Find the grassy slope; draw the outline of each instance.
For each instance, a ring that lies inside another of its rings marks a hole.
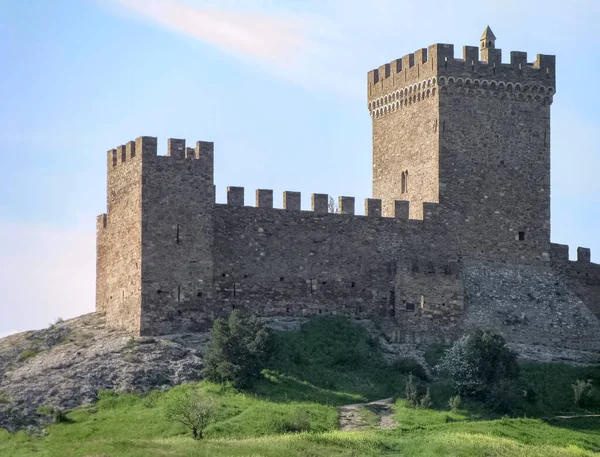
[[[230,388],[207,383],[180,386],[166,393],[156,392],[145,398],[122,394],[104,394],[93,408],[72,411],[68,416],[72,423],[51,425],[43,437],[33,437],[22,432],[12,435],[0,430],[0,456],[34,456],[80,457],[137,456],[378,456],[382,455],[427,456],[587,456],[600,451],[600,419],[499,419],[477,404],[466,403],[458,412],[448,412],[446,403],[451,391],[443,384],[434,385],[432,391],[435,410],[407,409],[401,399],[396,402],[396,418],[401,427],[395,431],[337,432],[337,410],[332,406],[393,395],[402,392],[404,366],[387,367],[376,348],[362,330],[344,322],[323,319],[305,326],[301,332],[279,335],[270,368],[251,394],[242,394]],[[592,379],[600,385],[600,369],[551,364],[525,364],[522,371],[522,385],[535,387],[537,402],[520,401],[517,410],[521,417],[549,417],[559,413],[588,413],[600,411],[600,399],[592,398],[584,410],[573,407],[571,385],[575,379]],[[165,402],[176,390],[198,388],[217,397],[222,405],[214,422],[206,431],[206,439],[200,442],[192,440],[182,426],[166,422],[163,417]],[[281,434],[307,424],[309,433]]]

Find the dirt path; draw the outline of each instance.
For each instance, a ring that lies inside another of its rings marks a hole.
[[[339,428],[343,431],[353,431],[370,429],[374,428],[379,429],[393,429],[399,427],[393,416],[393,398],[386,399],[378,400],[373,402],[347,405],[338,408],[339,414]],[[376,414],[377,418],[377,424],[375,425],[367,422],[364,417],[370,413]]]

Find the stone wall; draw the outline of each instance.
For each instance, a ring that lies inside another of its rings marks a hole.
[[[577,261],[569,261],[569,249],[567,245],[551,244],[552,256],[552,265],[555,271],[560,274],[561,279],[595,315],[600,320],[600,264],[590,262],[590,250],[585,248],[578,248],[578,256]]]
[[[199,315],[201,311],[198,305],[202,299],[210,299],[213,289],[212,283],[213,271],[213,224],[212,220],[214,196],[213,171],[213,143],[197,142],[195,149],[185,147],[185,140],[169,139],[167,156],[157,156],[156,139],[147,139],[148,144],[147,153],[144,158],[142,203],[143,213],[142,244],[143,270],[141,332],[145,334],[169,333],[182,326],[173,324],[187,315],[186,328],[193,330],[201,329]]]
[[[136,142],[131,142],[108,151],[107,158],[107,214],[100,215],[97,220],[97,264],[96,309],[106,312],[108,325],[127,329],[135,333],[140,333],[141,300],[140,295],[142,276],[141,266],[142,262],[141,242],[142,222],[141,205],[142,181],[141,138]]]
[[[97,219],[97,309],[106,313],[110,325],[123,327],[135,334],[150,335],[207,330],[215,319],[239,308],[267,317],[283,319],[335,314],[373,322],[399,343],[449,342],[468,329],[491,328],[503,333],[514,344],[529,349],[540,346],[570,351],[599,350],[600,326],[593,312],[600,316],[600,265],[590,263],[590,250],[579,249],[579,262],[569,262],[563,246],[550,245],[550,106],[555,89],[554,56],[540,56],[530,65],[525,53],[512,52],[510,64],[501,64],[500,50],[487,46],[480,62],[477,48],[465,47],[462,59],[454,59],[452,45],[435,44],[369,72],[368,94],[373,126],[373,198],[365,201],[366,216],[356,216],[354,197],[339,197],[341,214],[327,214],[328,195],[312,194],[313,211],[300,211],[301,194],[284,192],[284,209],[273,208],[273,191],[264,188],[256,191],[256,207],[244,206],[244,188],[228,187],[227,204],[215,204],[212,143],[198,142],[195,149],[186,148],[184,140],[169,139],[166,156],[158,156],[156,138],[144,137],[108,152],[108,212]]]

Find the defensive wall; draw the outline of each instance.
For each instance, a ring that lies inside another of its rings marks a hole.
[[[535,351],[537,346],[594,354],[600,350],[600,266],[591,262],[590,251],[580,247],[577,262],[568,261],[568,248],[550,243],[550,107],[555,90],[555,57],[540,55],[530,64],[525,53],[512,52],[510,64],[501,63],[501,52],[486,30],[480,57],[477,48],[465,47],[463,59],[454,59],[452,45],[436,44],[373,70],[368,76],[368,105],[373,124],[373,198],[364,200],[365,216],[355,214],[356,200],[349,196],[338,197],[339,213],[329,213],[327,194],[304,196],[292,191],[283,192],[283,208],[273,208],[273,190],[257,189],[255,206],[246,206],[242,187],[227,187],[227,204],[215,203],[214,144],[200,141],[191,149],[182,139],[168,139],[166,156],[158,155],[157,138],[141,137],[108,152],[107,213],[97,217],[97,310],[106,313],[109,324],[127,329],[137,336],[208,330],[215,318],[228,315],[233,309],[244,309],[267,318],[306,317],[317,315],[339,315],[375,321],[396,343],[447,342],[473,328],[495,328],[523,351]],[[301,210],[301,198],[311,198],[311,211]]]

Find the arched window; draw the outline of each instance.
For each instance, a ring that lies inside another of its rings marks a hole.
[[[401,177],[401,192],[403,195],[406,191],[406,176],[404,171],[403,170]]]

